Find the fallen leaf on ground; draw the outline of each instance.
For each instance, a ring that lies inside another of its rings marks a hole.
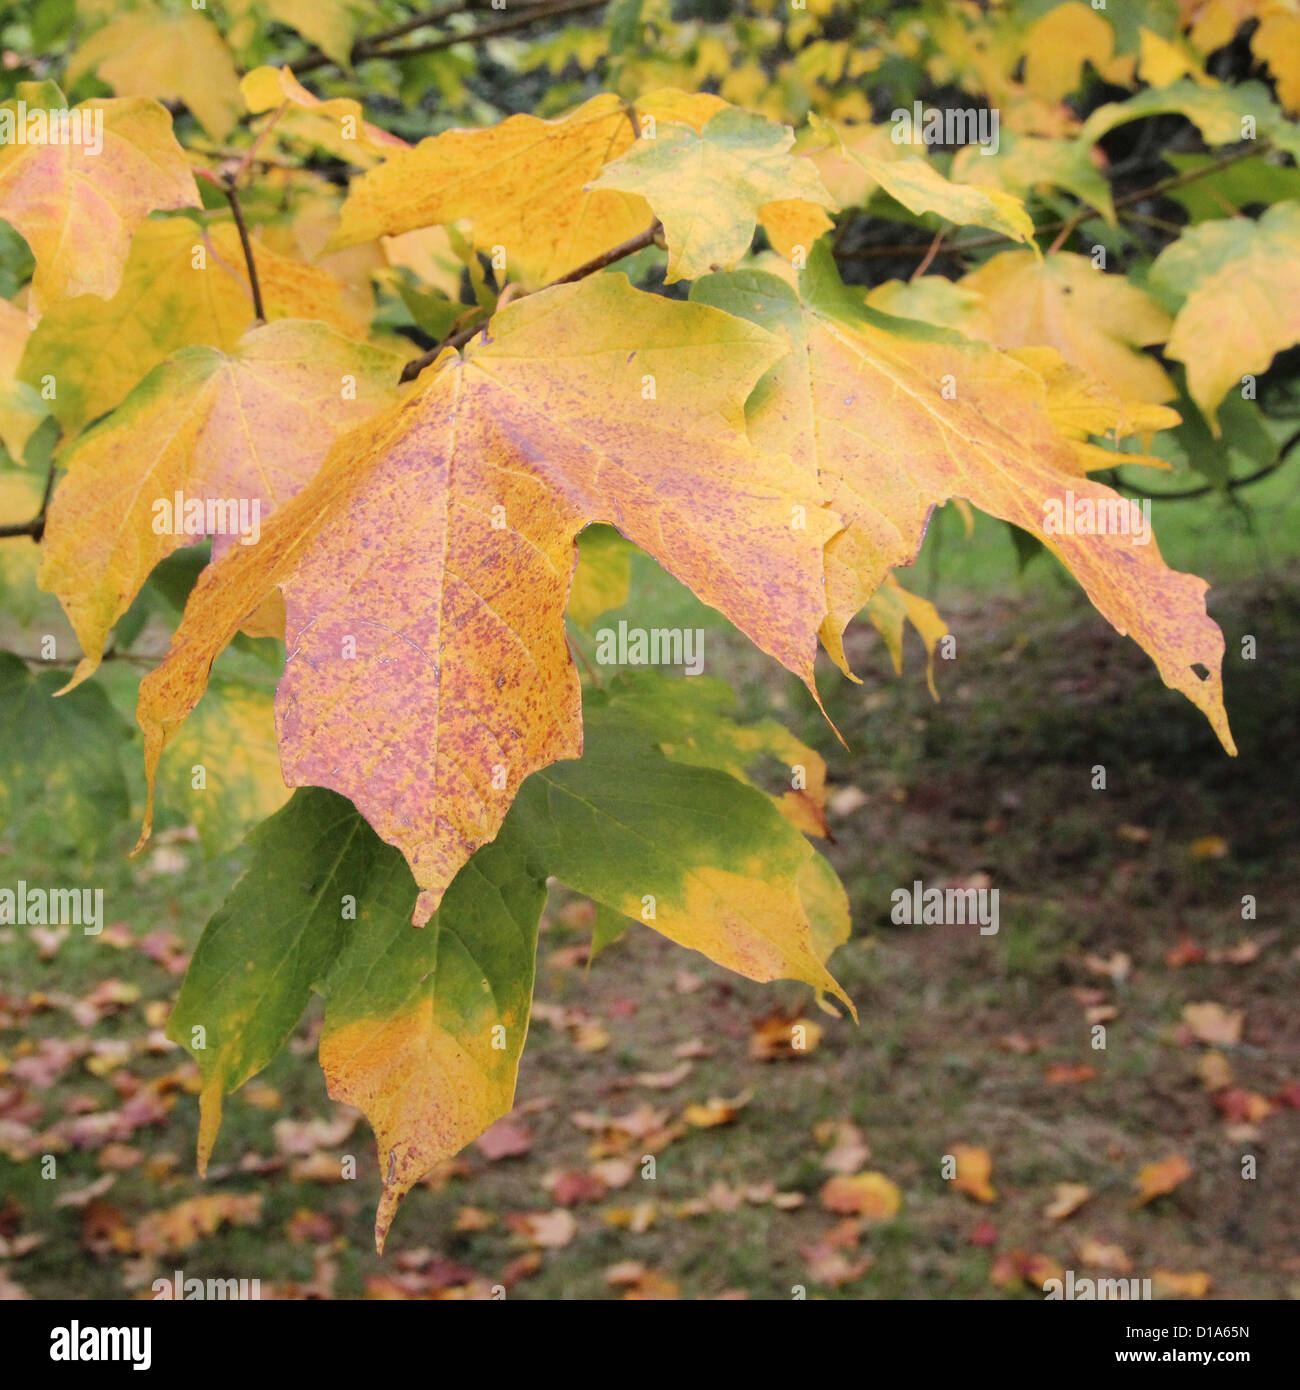
[[[1198,1041],[1219,1045],[1236,1045],[1240,1043],[1245,1012],[1239,1010],[1229,1011],[1215,1001],[1185,1004],[1181,1017]]]
[[[1126,1273],[1132,1269],[1132,1262],[1122,1248],[1114,1244],[1109,1244],[1088,1236],[1076,1245],[1076,1256],[1084,1266],[1114,1270],[1121,1273]]]
[[[768,1061],[783,1059],[797,1059],[808,1055],[815,1050],[824,1032],[819,1024],[801,1017],[791,1018],[778,1011],[755,1022],[750,1041],[750,1055],[753,1060]]]
[[[1209,1292],[1212,1285],[1211,1275],[1202,1271],[1179,1273],[1161,1268],[1152,1270],[1152,1281],[1154,1290],[1162,1298],[1204,1298]]]
[[[529,1152],[533,1145],[534,1135],[529,1126],[511,1116],[505,1116],[490,1126],[475,1142],[475,1146],[490,1162],[504,1158],[520,1156]]]
[[[668,1090],[676,1087],[690,1075],[693,1069],[691,1061],[682,1061],[678,1066],[664,1072],[652,1073],[647,1072],[639,1073],[633,1078],[634,1084],[652,1089]]]
[[[1046,1081],[1053,1084],[1082,1084],[1097,1078],[1097,1069],[1087,1064],[1075,1064],[1059,1062],[1050,1064],[1045,1070],[1044,1075]]]
[[[1172,968],[1178,968],[1203,962],[1206,958],[1206,951],[1185,934],[1176,945],[1168,950],[1165,955],[1165,963]]]
[[[1041,1291],[1046,1281],[1052,1278],[1062,1278],[1065,1272],[1056,1261],[1047,1255],[1031,1253],[1018,1247],[998,1254],[990,1267],[989,1280],[997,1287],[1008,1290],[1017,1288],[1024,1284]]]
[[[1116,983],[1123,983],[1132,971],[1132,958],[1125,952],[1116,952],[1107,959],[1090,953],[1085,956],[1085,964],[1090,971],[1107,976]]]
[[[823,1121],[814,1127],[813,1134],[819,1144],[831,1146],[821,1159],[821,1166],[834,1173],[849,1174],[859,1171],[870,1156],[870,1149],[857,1126],[847,1121]]]
[[[1055,1184],[1055,1199],[1043,1209],[1043,1215],[1050,1219],[1060,1221],[1074,1214],[1093,1194],[1091,1188],[1082,1184],[1064,1182]]]
[[[869,1171],[853,1175],[835,1175],[824,1184],[820,1192],[820,1202],[824,1209],[841,1214],[860,1216],[870,1222],[885,1222],[893,1219],[899,1211],[902,1199],[900,1189],[882,1173]]]
[[[562,1208],[548,1212],[528,1213],[510,1213],[505,1216],[505,1225],[513,1233],[542,1248],[560,1248],[569,1244],[576,1234],[577,1226],[572,1213]]]
[[[1132,1206],[1141,1206],[1160,1196],[1170,1193],[1192,1175],[1193,1170],[1187,1159],[1182,1154],[1176,1154],[1144,1166],[1138,1172],[1135,1179],[1135,1188],[1138,1195]]]
[[[712,1097],[704,1104],[693,1104],[686,1107],[683,1117],[690,1125],[704,1128],[713,1127],[733,1122],[752,1097],[752,1091],[748,1090],[733,1098],[727,1099]]]
[[[952,1150],[952,1155],[956,1162],[956,1173],[949,1183],[953,1190],[965,1193],[977,1201],[984,1203],[993,1203],[998,1196],[991,1182],[992,1162],[990,1154],[986,1149],[958,1144]]]
[[[1213,1098],[1214,1105],[1230,1124],[1256,1124],[1272,1113],[1274,1107],[1271,1101],[1262,1095],[1239,1088],[1221,1090]]]
[[[1224,1054],[1216,1050],[1209,1050],[1198,1059],[1197,1072],[1206,1091],[1211,1092],[1221,1091],[1231,1086],[1234,1078],[1231,1066]]]

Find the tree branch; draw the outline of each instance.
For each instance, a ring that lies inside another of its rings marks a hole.
[[[402,48],[385,48],[385,43],[428,25],[438,23],[459,13],[483,8],[482,0],[451,0],[446,4],[438,6],[402,24],[360,40],[354,45],[349,57],[350,66],[371,59],[398,59],[439,51],[460,43],[473,43],[527,26],[539,20],[600,8],[608,0],[568,0],[554,5],[547,0],[521,7],[525,12],[469,32],[448,35]],[[289,64],[296,76],[325,67],[338,66],[337,60],[321,52],[315,52]]]
[[[1200,168],[1173,175],[1147,187],[1131,192],[1113,200],[1113,206],[1117,211],[1130,205],[1192,183],[1217,173],[1244,159],[1267,153],[1271,146],[1268,140],[1258,140],[1249,144]],[[889,257],[924,256],[929,249],[928,243],[912,242],[870,247],[838,254],[844,259],[871,259]],[[1035,229],[1035,237],[1061,231],[1047,254],[1059,248],[1065,237],[1090,216],[1100,216],[1096,209],[1082,208],[1070,217],[1049,222]],[[1010,242],[1014,239],[1000,232],[952,243],[946,248],[945,255],[986,248]]]
[[[1288,453],[1300,442],[1300,431],[1296,431],[1280,446],[1277,459],[1245,476],[1228,479],[1221,489],[1213,483],[1179,491],[1155,491],[1139,487],[1116,476],[1116,485],[1155,501],[1184,500],[1197,498],[1221,491],[1230,493],[1255,483],[1275,473],[1286,463]]]
[[[657,221],[644,232],[610,249],[542,287],[546,289],[580,280],[655,243],[663,226]],[[398,381],[404,383],[413,379],[436,359],[445,349],[462,347],[487,326],[485,322],[480,322],[451,335],[421,355],[407,362]]]

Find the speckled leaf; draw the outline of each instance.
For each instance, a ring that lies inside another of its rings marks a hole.
[[[982,335],[999,348],[1051,345],[1067,360],[1107,384],[1125,399],[1158,403],[1173,398],[1176,390],[1159,363],[1136,349],[1166,341],[1172,320],[1151,296],[1122,276],[1097,269],[1089,257],[1063,252],[1037,259],[1032,253],[1011,251],[998,254],[958,283],[983,297]]]
[[[1132,635],[1154,660],[1166,684],[1185,693],[1206,715],[1227,750],[1235,751],[1222,702],[1223,635],[1205,613],[1205,581],[1167,569],[1148,530],[1146,544],[1129,534],[1049,534],[1045,529],[1051,501],[1062,510],[1080,497],[1108,509],[1116,493],[1087,479],[1076,444],[1054,417],[1047,383],[1039,372],[1003,353],[930,329],[907,335],[907,323],[877,316],[840,282],[829,257],[815,254],[802,280],[804,301],[782,280],[755,272],[713,277],[695,286],[693,297],[743,315],[785,334],[793,352],[775,367],[750,401],[750,434],[767,448],[787,450],[819,472],[829,500],[848,525],[826,548],[828,615],[822,640],[846,670],[840,634],[895,566],[914,562],[932,508],[956,496],[1041,538],[1082,584],[1091,601],[1119,632]],[[1086,415],[1105,405],[1090,400]]]
[[[425,922],[460,865],[495,833],[521,781],[531,771],[581,751],[578,681],[564,639],[563,615],[575,562],[575,535],[591,519],[610,522],[812,686],[815,632],[823,618],[822,548],[839,523],[818,501],[815,478],[798,480],[789,458],[756,453],[743,432],[744,402],[758,376],[786,349],[767,332],[727,314],[634,291],[622,275],[608,274],[518,300],[493,319],[487,340],[443,357],[402,403],[341,440],[314,483],[266,524],[259,546],[236,548],[197,585],[166,661],[142,683],[139,712],[151,774],[167,735],[199,700],[212,658],[276,584],[286,596],[288,656],[277,696],[278,740],[290,785],[327,785],[351,797],[383,839],[402,848],[422,889],[415,920]]]
[[[616,96],[601,94],[558,121],[520,113],[488,129],[452,130],[425,139],[410,151],[399,152],[352,182],[333,244],[339,247],[465,218],[472,219],[474,246],[490,254],[494,246],[503,247],[508,273],[529,288],[543,285],[646,229],[653,219],[642,198],[606,191],[584,192],[584,185],[599,173],[601,166],[631,144],[636,135],[626,108]]]
[[[395,398],[399,361],[384,350],[362,346],[317,323],[284,320],[248,332],[231,355],[210,347],[188,347],[154,370],[112,415],[81,438],[62,461],[67,470],[52,499],[46,528],[41,585],[59,596],[85,653],[71,684],[84,680],[97,666],[108,634],[159,560],[204,533],[180,533],[173,499],[212,501],[240,506],[239,523],[254,540],[219,533],[213,545],[217,556],[232,544],[255,548],[264,518],[289,499],[312,477],[340,433]]]
[[[157,101],[141,98],[84,101],[72,110],[79,123],[70,127],[82,140],[63,143],[0,143],[0,213],[26,240],[36,261],[29,308],[33,319],[51,302],[87,293],[108,299],[118,290],[134,230],[154,210],[199,206],[199,197],[190,168],[172,130],[171,116]],[[62,94],[49,84],[18,84],[18,100],[43,111],[66,106]],[[17,111],[16,101],[0,105],[0,121]],[[101,120],[102,150],[94,152]]]
[[[256,321],[242,251],[233,223],[217,223],[205,229],[185,216],[145,223],[136,234],[118,291],[108,301],[87,294],[52,305],[31,335],[18,370],[22,380],[36,387],[52,377],[57,392],[49,407],[68,435],[77,433],[90,421],[116,406],[141,379],[178,349],[200,344],[230,352]],[[349,337],[365,337],[370,318],[350,309],[343,284],[328,272],[273,251],[254,238],[253,247],[267,319],[292,318],[321,321]]]

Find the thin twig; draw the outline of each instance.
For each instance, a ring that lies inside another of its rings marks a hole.
[[[925,256],[912,273],[909,281],[915,281],[921,278],[934,260],[948,230],[948,223],[945,222],[933,239]]]
[[[387,29],[368,35],[353,48],[353,54],[360,48],[375,48],[423,27],[441,22],[459,13],[482,7],[482,0],[449,0],[449,2],[431,8]]]
[[[1275,473],[1285,464],[1288,454],[1300,441],[1300,431],[1297,431],[1280,446],[1277,458],[1271,463],[1262,467],[1247,475],[1227,480],[1222,489],[1212,483],[1180,491],[1166,492],[1140,488],[1116,476],[1116,483],[1153,501],[1184,500],[1197,498],[1221,491],[1230,493],[1255,483]]]
[[[157,663],[157,658],[143,654],[109,648],[100,657],[101,664],[113,661],[125,661],[144,667],[153,668]],[[79,664],[83,657],[57,658],[47,658],[21,653],[10,653],[23,662],[38,668],[70,668]]]
[[[266,317],[252,247],[242,211],[236,187],[233,178],[223,182],[222,187],[230,205],[241,243],[246,264],[256,319],[260,323],[265,323]]]
[[[546,289],[580,280],[653,244],[663,228],[658,220],[644,232],[616,246],[561,276],[542,288]],[[399,379],[403,383],[413,379],[436,359],[445,349],[462,347],[487,326],[485,322],[479,322],[452,334],[421,355],[407,362]]]
[[[1141,213],[1128,209],[1120,210],[1120,220],[1153,227],[1168,234],[1179,235],[1186,229],[1181,225],[1167,220]]]
[[[288,108],[289,104],[286,100],[276,108],[260,129],[229,180],[230,184],[235,185],[241,181],[253,160],[261,143],[277,123]]]

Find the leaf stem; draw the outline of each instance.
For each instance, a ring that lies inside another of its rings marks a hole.
[[[655,243],[662,229],[661,224],[657,221],[644,232],[610,249],[542,287],[546,289],[580,280]],[[446,349],[462,347],[487,326],[486,322],[478,322],[449,336],[424,353],[406,363],[398,381],[404,383],[415,378]],[[526,297],[518,294],[515,298]]]
[[[0,538],[10,538],[28,536],[38,543],[43,537],[48,507],[52,495],[56,468],[54,462],[51,461],[45,484],[39,512],[33,519],[23,523],[0,525]]]

